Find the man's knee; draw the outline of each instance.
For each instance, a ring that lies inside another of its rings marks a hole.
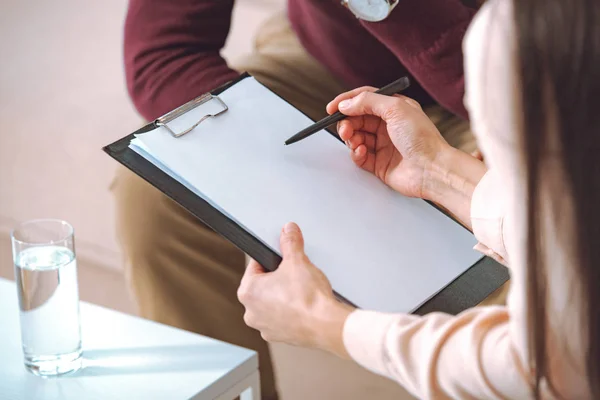
[[[127,266],[134,274],[138,269],[143,269],[145,274],[168,274],[175,264],[182,268],[202,274],[202,269],[235,269],[229,273],[242,273],[244,264],[244,254],[233,245],[217,234],[191,214],[165,195],[123,167],[117,174],[112,190],[116,198],[117,220],[117,234],[126,258]]]
[[[118,238],[127,257],[143,257],[159,249],[161,240],[167,240],[165,231],[169,229],[170,223],[173,217],[165,203],[168,199],[156,189],[131,172],[123,168],[119,168],[111,189],[116,199],[116,224]]]

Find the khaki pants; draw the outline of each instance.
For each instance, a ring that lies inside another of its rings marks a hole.
[[[126,275],[138,304],[139,312],[142,317],[253,349],[259,352],[262,391],[264,399],[276,399],[277,393],[269,349],[258,332],[247,327],[242,320],[243,309],[235,294],[245,266],[245,255],[239,250],[160,192],[122,167],[118,172],[112,187],[116,198],[118,235],[126,258]],[[338,94],[348,89],[341,84],[303,50],[284,15],[278,15],[264,25],[257,36],[254,53],[232,65],[239,71],[248,71],[269,88],[314,119],[322,118],[325,114],[324,106]],[[427,112],[451,144],[469,152],[475,150],[475,142],[468,128],[468,124],[437,107],[433,107]]]

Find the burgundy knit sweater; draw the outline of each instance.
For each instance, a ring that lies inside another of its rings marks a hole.
[[[371,23],[359,20],[337,0],[288,0],[288,16],[293,28],[305,49],[350,88],[366,85],[380,87],[406,74],[412,77],[413,83],[407,94],[426,104],[435,101],[456,114],[467,117],[463,103],[464,85],[461,42],[464,34],[476,10],[463,4],[462,0],[402,0],[387,19],[381,22]],[[230,28],[233,0],[130,0],[125,26],[125,41],[124,45],[126,76],[129,92],[137,109],[145,119],[151,120],[237,76],[220,55]]]

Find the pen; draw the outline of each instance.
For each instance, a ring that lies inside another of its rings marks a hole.
[[[347,116],[338,111],[333,114],[328,116],[323,119],[304,129],[291,137],[285,141],[285,145],[289,145],[304,139],[325,128],[346,118]],[[375,93],[389,96],[400,92],[406,89],[410,86],[410,81],[408,77],[403,77],[377,90]]]

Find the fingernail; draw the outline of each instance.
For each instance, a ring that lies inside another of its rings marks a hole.
[[[350,106],[351,102],[350,100],[345,100],[341,102],[340,102],[338,106],[340,109],[344,108],[348,108]]]
[[[284,232],[287,233],[299,232],[299,228],[296,223],[290,222],[284,226]]]

